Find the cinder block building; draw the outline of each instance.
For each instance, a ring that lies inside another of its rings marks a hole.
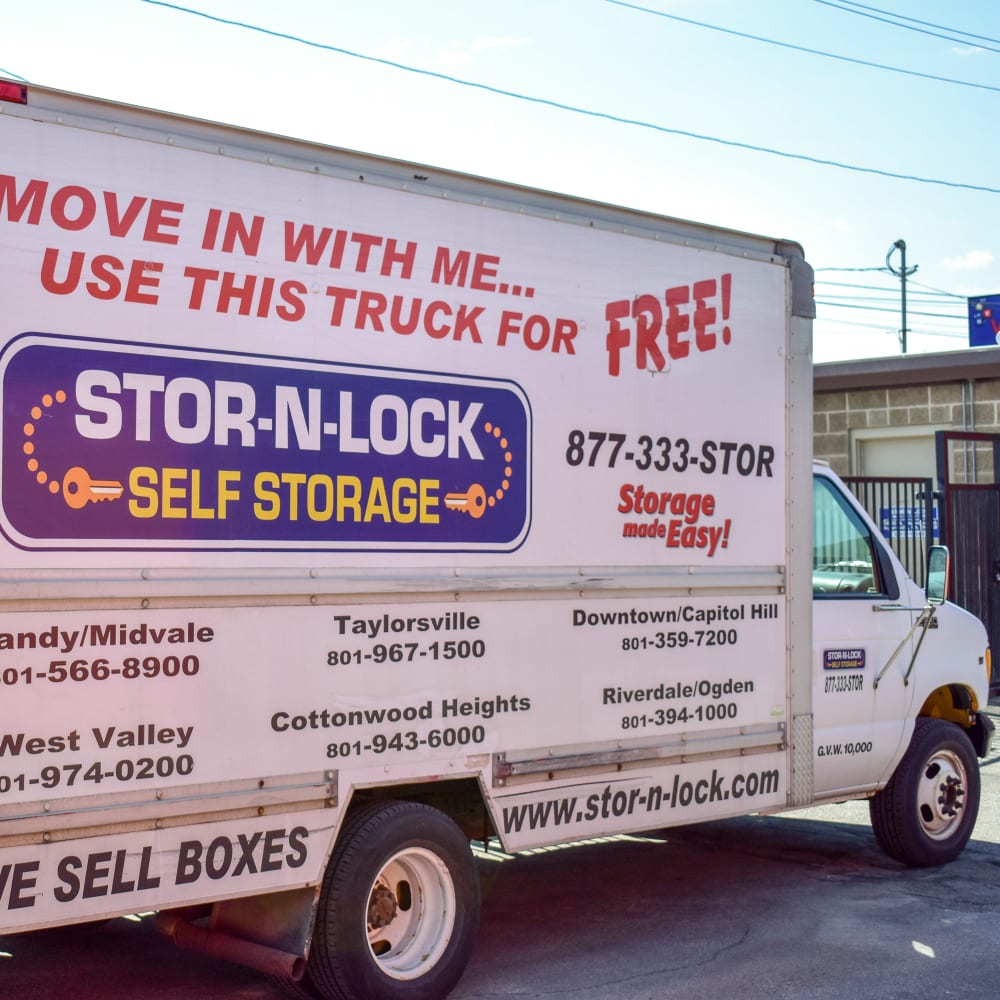
[[[922,584],[927,546],[942,541],[952,550],[952,598],[984,620],[994,649],[1000,648],[1000,348],[988,347],[953,352],[815,365],[814,372],[814,456],[827,461],[851,486],[914,578]],[[994,657],[993,689],[1000,692],[1000,657]]]
[[[1000,348],[976,348],[962,351],[821,364],[814,367],[814,448],[816,457],[829,462],[838,474],[848,476],[936,476],[935,431],[1000,433]],[[993,482],[992,448],[979,442],[954,460],[959,467],[953,470],[960,481]]]

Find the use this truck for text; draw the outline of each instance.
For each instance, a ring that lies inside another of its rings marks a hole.
[[[904,864],[939,865],[961,852],[977,819],[980,756],[989,748],[987,636],[979,621],[944,601],[944,552],[935,552],[925,596],[836,477],[811,461],[811,272],[797,245],[17,84],[0,87],[0,692],[0,934],[151,910],[174,939],[269,971],[302,997],[443,998],[460,977],[476,938],[480,889],[471,844],[507,849],[867,797],[878,843]]]

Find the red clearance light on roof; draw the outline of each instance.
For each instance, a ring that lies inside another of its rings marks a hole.
[[[12,103],[27,104],[27,89],[26,85],[0,80],[0,101]]]

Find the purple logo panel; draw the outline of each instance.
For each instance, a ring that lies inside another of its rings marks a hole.
[[[102,548],[388,550],[514,550],[524,541],[530,523],[530,408],[521,389],[507,381],[27,335],[10,345],[2,364],[2,511],[5,534],[25,548]]]

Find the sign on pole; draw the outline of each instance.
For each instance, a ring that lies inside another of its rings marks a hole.
[[[996,346],[1000,341],[1000,295],[994,294],[968,298],[969,320],[969,347],[990,346]]]

